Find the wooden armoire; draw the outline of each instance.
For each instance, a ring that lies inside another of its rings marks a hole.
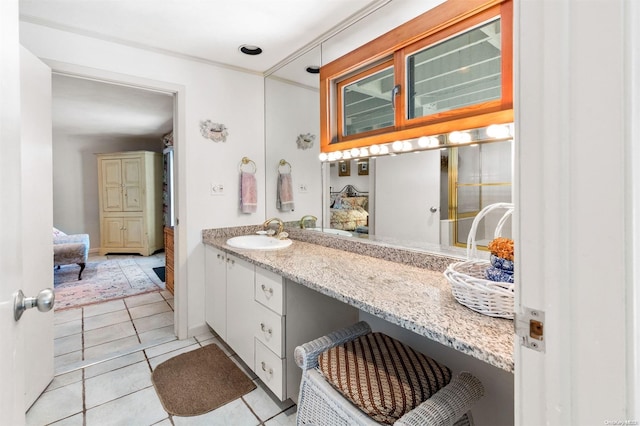
[[[148,151],[132,151],[103,154],[97,154],[98,172],[100,227],[101,237],[100,254],[113,253],[138,253],[146,257],[163,248],[162,191],[162,154]]]

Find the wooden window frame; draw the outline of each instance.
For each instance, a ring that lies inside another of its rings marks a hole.
[[[513,0],[449,0],[436,7],[320,68],[321,120],[320,132],[321,152],[329,152],[383,143],[468,129],[513,122]],[[502,95],[499,100],[486,102],[409,120],[407,116],[406,83],[406,60],[407,56],[438,42],[499,15],[501,19],[501,32],[502,48],[501,57]],[[395,127],[366,132],[346,137],[342,136],[342,116],[341,98],[338,83],[354,75],[362,76],[375,65],[393,56],[395,84],[402,86],[396,102]]]

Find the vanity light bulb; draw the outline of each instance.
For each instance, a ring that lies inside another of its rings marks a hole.
[[[384,145],[380,147],[380,154],[383,155],[389,154],[389,147],[386,145]]]
[[[325,152],[319,154],[319,160],[323,162],[328,160],[328,156]]]
[[[351,148],[351,153],[352,157],[358,157],[360,154],[360,150],[357,148],[353,148],[352,150]]]
[[[403,147],[403,143],[400,141],[394,141],[392,145],[392,149],[395,151],[401,151]]]
[[[332,152],[328,154],[328,161],[335,161],[336,159],[335,153],[333,152]]]
[[[430,146],[430,137],[423,136],[418,139],[418,143],[419,147],[424,148]]]
[[[461,132],[461,143],[464,143],[471,142],[472,138],[470,133],[466,132]]]
[[[413,150],[413,146],[411,142],[409,141],[404,141],[402,148],[402,151],[406,152],[411,151]]]
[[[435,147],[439,146],[440,142],[438,138],[434,136],[430,136],[429,139],[429,147]]]
[[[360,156],[368,156],[369,154],[369,150],[365,147],[364,147],[360,149]]]
[[[351,152],[349,151],[344,151],[342,155],[343,155],[342,158],[346,160],[349,159],[351,159]]]
[[[510,129],[508,125],[497,125],[493,124],[488,127],[486,131],[488,137],[499,139],[500,138],[506,138],[510,136]]]
[[[376,155],[380,153],[381,149],[379,145],[372,145],[369,149],[372,155]]]
[[[341,151],[337,151],[333,153],[335,158],[335,159],[340,160],[343,156],[342,152]]]
[[[452,143],[460,143],[461,141],[461,132],[457,131],[456,131],[449,133],[449,141]]]

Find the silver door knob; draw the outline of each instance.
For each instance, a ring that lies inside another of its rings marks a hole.
[[[434,206],[433,205],[430,209],[430,212],[434,213],[438,211],[438,208]]]
[[[18,321],[21,317],[24,311],[33,307],[37,307],[40,312],[45,312],[49,311],[53,308],[55,300],[55,295],[52,289],[48,288],[40,291],[36,297],[25,297],[23,292],[19,289],[14,298],[14,320]]]

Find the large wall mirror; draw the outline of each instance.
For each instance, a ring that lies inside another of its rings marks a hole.
[[[323,162],[319,161],[320,96],[319,75],[306,72],[308,65],[323,65],[322,43],[265,76],[266,217],[278,217],[297,228],[302,217],[310,215],[318,219],[305,221],[305,226],[338,238],[355,238],[407,248],[464,256],[464,248],[471,223],[478,211],[487,204],[512,200],[513,141],[507,136],[488,143],[486,137],[480,137],[485,143],[463,143],[456,147],[409,152],[400,150],[398,155],[372,156]],[[277,207],[277,192],[278,172],[291,170],[294,210],[283,211]],[[479,231],[477,237],[481,245],[491,239],[496,219],[491,218]],[[315,136],[311,148],[298,147],[297,138],[304,134]],[[280,168],[281,160],[286,161],[291,167]]]

